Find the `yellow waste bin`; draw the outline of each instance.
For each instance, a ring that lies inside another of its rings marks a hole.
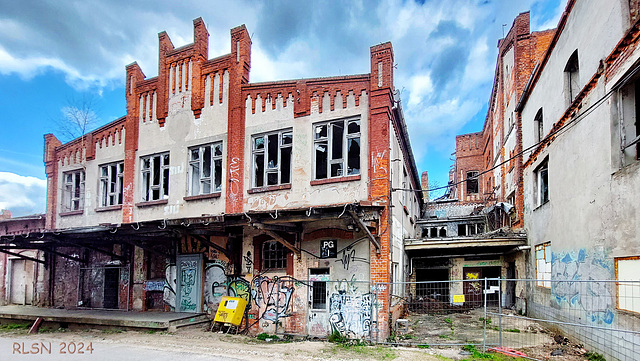
[[[215,322],[228,323],[236,326],[240,325],[243,318],[245,309],[248,302],[242,298],[225,296],[222,298],[214,319]]]

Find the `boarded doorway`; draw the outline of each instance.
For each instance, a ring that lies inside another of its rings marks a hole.
[[[11,273],[10,282],[10,303],[28,305],[32,304],[33,297],[34,275],[34,263],[35,262],[23,259],[10,259],[10,269]]]

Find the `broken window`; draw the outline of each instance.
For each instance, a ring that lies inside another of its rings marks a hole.
[[[141,158],[142,192],[142,201],[152,201],[164,199],[168,199],[169,185],[169,153],[156,154],[144,157]]]
[[[208,194],[221,191],[222,177],[222,142],[204,145],[190,148],[189,151],[189,195],[192,196]]]
[[[478,176],[479,172],[477,171],[468,171],[466,175],[467,190],[467,194],[473,194],[478,193]]]
[[[360,119],[343,119],[314,125],[314,138],[315,174],[314,179],[322,179],[360,174]]]
[[[539,206],[549,201],[548,173],[548,157],[534,170],[534,180],[536,188],[535,192],[536,196],[536,206]]]
[[[621,159],[620,166],[626,166],[640,159],[640,121],[638,121],[638,114],[640,114],[640,77],[622,86],[618,93],[618,112],[620,118],[617,125],[620,144],[619,154]]]
[[[537,113],[534,120],[535,132],[536,130],[535,139],[535,143],[538,143],[544,139],[543,122],[543,115],[542,108],[540,108]]]
[[[320,269],[311,269],[309,270],[311,282],[312,283],[311,304],[313,310],[326,310],[327,306],[327,282],[329,279],[329,268],[322,268]]]
[[[580,90],[579,77],[579,71],[578,50],[575,50],[569,59],[566,65],[564,70],[565,78],[565,93],[568,100],[568,104],[570,104],[574,101],[578,94]]]
[[[458,236],[466,236],[467,234],[467,225],[465,224],[459,224],[458,227]]]
[[[291,164],[293,133],[292,130],[282,130],[280,131],[254,136],[252,144],[253,160],[253,187],[259,187],[286,184],[291,183]]]
[[[64,182],[63,203],[63,212],[82,210],[84,205],[84,197],[85,175],[84,170],[74,170],[76,171],[65,172],[63,175]]]
[[[542,244],[535,246],[536,262],[536,273],[537,285],[542,287],[549,288],[551,283],[551,254],[550,241]]]
[[[274,240],[264,242],[262,246],[262,252],[263,270],[274,269],[286,269],[287,263],[287,249],[279,242]]]
[[[118,205],[122,205],[123,189],[123,174],[124,162],[118,162],[100,166],[100,206],[103,207]]]
[[[446,229],[445,227],[441,227],[438,232],[438,236],[441,237],[446,237],[447,235]]]

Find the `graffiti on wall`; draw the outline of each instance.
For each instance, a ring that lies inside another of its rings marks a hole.
[[[227,295],[227,278],[225,271],[227,265],[221,261],[216,261],[212,262],[208,262],[205,269],[204,298],[206,307],[210,310],[215,311],[218,307],[222,296]]]
[[[289,309],[289,305],[293,294],[295,290],[294,284],[295,280],[289,277],[281,277],[283,278],[274,277],[271,279],[265,276],[259,276],[253,279],[253,287],[251,295],[258,309],[259,318],[269,321],[276,322],[281,318],[290,316]]]
[[[356,250],[351,245],[338,252],[338,259],[334,262],[340,262],[345,270],[349,270],[349,268],[352,262],[358,262],[369,263],[366,258],[356,256]]]
[[[552,253],[552,280],[557,281],[551,283],[551,291],[553,300],[560,306],[566,305],[570,307],[581,308],[592,322],[612,324],[615,316],[612,291],[610,287],[613,283],[601,282],[580,282],[586,280],[608,280],[614,277],[614,268],[613,263],[603,250],[596,250],[589,254],[586,249],[581,249],[577,252],[568,252]]]
[[[369,334],[371,327],[372,296],[370,293],[364,294],[348,294],[344,292],[340,292],[331,294],[330,303],[330,322],[332,329],[348,337],[363,337]]]
[[[198,261],[182,261],[180,264],[180,275],[181,289],[180,296],[181,300],[180,307],[180,311],[197,311],[197,305],[194,301],[194,297],[197,296],[197,290],[195,289],[196,283],[196,277],[198,274]]]
[[[165,267],[165,282],[163,292],[163,299],[165,303],[173,310],[175,309],[176,305],[176,266],[168,264]]]
[[[228,280],[227,291],[229,296],[241,298],[245,300],[249,303],[251,300],[251,283],[243,278],[237,277],[239,278],[229,278]]]

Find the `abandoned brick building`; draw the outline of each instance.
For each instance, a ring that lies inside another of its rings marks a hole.
[[[406,241],[405,248],[412,262],[411,281],[433,281],[462,280],[503,277],[512,279],[525,276],[525,253],[527,249],[526,235],[522,230],[522,165],[518,158],[509,159],[522,150],[520,125],[516,120],[515,107],[536,64],[544,53],[555,30],[531,32],[529,11],[516,17],[507,35],[498,41],[498,56],[488,110],[482,131],[456,136],[455,162],[450,172],[450,186],[445,196],[427,202],[423,217],[418,222],[417,238]],[[472,281],[445,286],[433,284],[446,298],[454,294],[464,294],[467,302],[481,299],[482,287]],[[506,305],[522,305],[525,295],[522,285],[511,282],[503,285]],[[414,294],[429,293],[429,289],[415,289]]]
[[[166,32],[159,33],[158,77],[147,78],[136,62],[126,67],[126,115],[73,141],[62,145],[53,134],[45,134],[45,160],[48,182],[46,230],[15,239],[16,247],[37,249],[44,274],[37,288],[43,305],[68,308],[98,308],[215,313],[221,297],[229,294],[249,300],[248,323],[250,331],[325,336],[336,330],[353,337],[368,337],[372,331],[385,338],[392,317],[398,317],[398,306],[385,285],[371,289],[371,283],[403,281],[406,264],[402,239],[414,237],[415,225],[422,203],[420,184],[399,99],[393,84],[393,50],[390,42],[370,47],[371,73],[359,75],[258,83],[250,83],[251,41],[244,25],[231,30],[231,53],[208,59],[209,34],[202,19],[195,19],[193,44],[175,48]],[[416,190],[392,192],[392,188]]]

